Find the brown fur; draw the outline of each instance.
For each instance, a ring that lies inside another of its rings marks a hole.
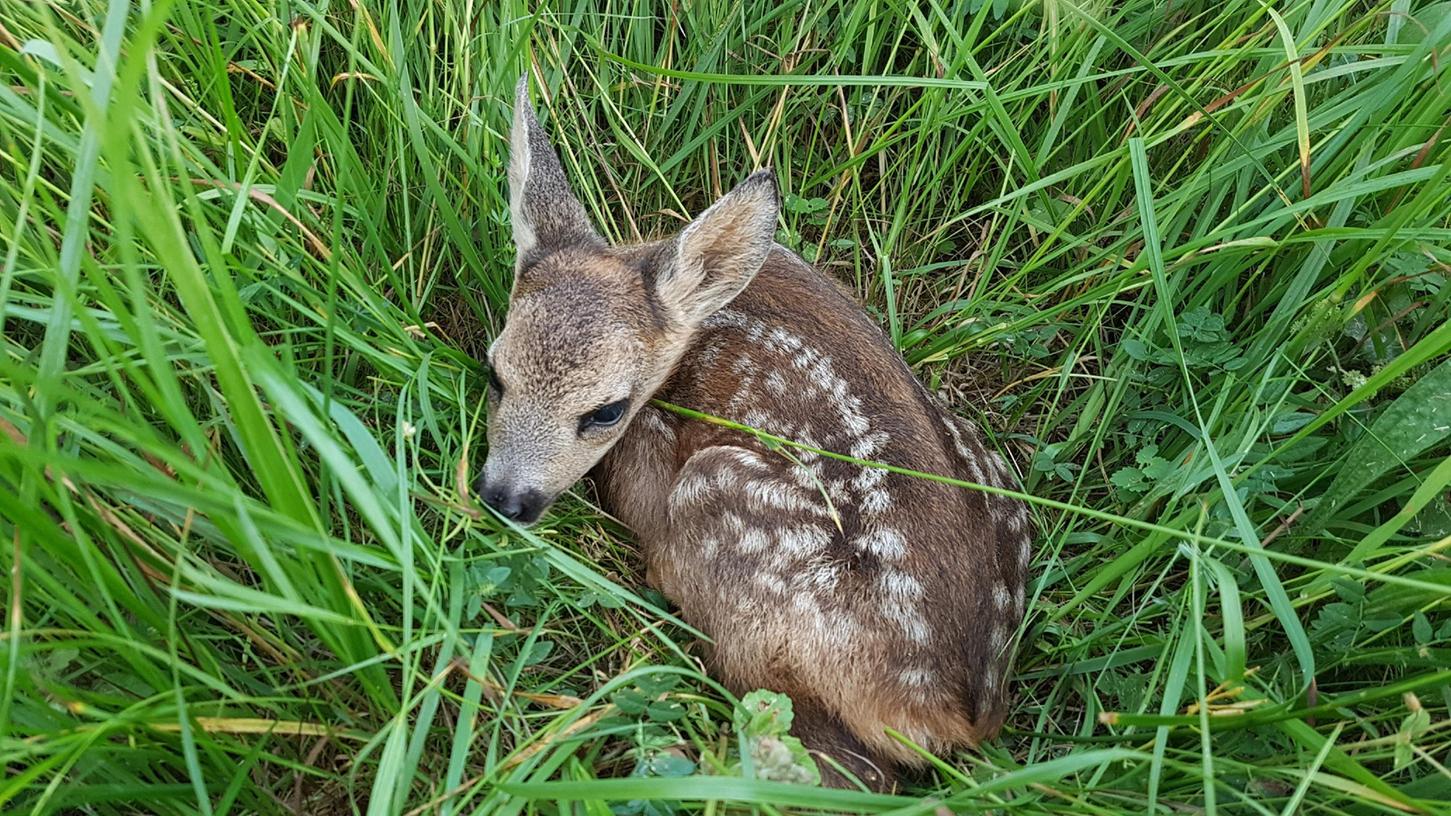
[[[904,570],[924,582],[930,623],[942,635],[919,647],[886,634],[857,641],[847,653],[826,653],[795,641],[799,620],[793,607],[774,597],[750,598],[750,579],[759,562],[738,557],[709,560],[700,558],[692,545],[716,523],[713,511],[689,519],[664,513],[671,490],[687,469],[708,469],[723,446],[757,452],[778,473],[792,466],[746,434],[683,419],[657,408],[653,421],[637,420],[596,471],[608,506],[639,535],[645,547],[650,581],[680,606],[687,620],[714,637],[713,669],[737,693],[764,686],[816,704],[830,714],[880,762],[880,757],[910,763],[916,755],[882,732],[888,726],[933,749],[974,744],[998,731],[1003,715],[1003,695],[982,693],[980,675],[1006,669],[1006,655],[990,652],[990,631],[996,623],[1016,627],[1018,611],[1007,621],[980,585],[993,580],[1020,587],[1024,579],[1017,562],[1020,537],[1000,528],[990,509],[1009,500],[893,474],[883,481],[900,510],[891,518],[909,544]],[[970,480],[939,418],[942,414],[864,313],[805,263],[779,248],[731,308],[776,326],[812,326],[812,340],[833,351],[867,405],[862,412],[889,429],[890,440],[876,461]],[[730,405],[741,380],[729,367],[744,358],[763,370],[790,371],[776,350],[744,343],[738,333],[720,329],[723,352],[707,362],[698,351],[711,345],[709,330],[699,337],[657,398],[743,423],[748,417]],[[860,531],[861,515],[849,504],[836,506],[843,526],[825,556],[840,563],[850,582],[825,603],[849,605],[880,566],[845,545]],[[791,437],[830,438],[836,429],[809,405],[796,405],[759,429]],[[946,680],[931,693],[910,694],[897,683],[880,681],[910,659],[924,661]],[[822,481],[850,480],[861,469],[852,464],[822,460]],[[991,458],[967,423],[958,421],[984,463]],[[760,603],[749,618],[736,613],[742,596]],[[715,508],[732,506],[731,486],[724,485]],[[763,526],[787,523],[780,516],[758,519]],[[993,483],[1008,487],[1007,474],[995,473]],[[808,714],[805,729],[821,729]]]
[[[796,705],[798,737],[874,787],[890,787],[896,763],[916,763],[917,755],[885,732],[890,728],[933,751],[974,744],[997,733],[1004,716],[1012,638],[1022,614],[1029,527],[1025,506],[1013,500],[793,451],[774,452],[748,434],[682,418],[648,403],[654,397],[826,449],[907,468],[1006,487],[1012,476],[971,424],[941,410],[871,320],[833,281],[770,240],[776,218],[775,186],[758,173],[695,221],[675,240],[639,247],[609,248],[564,208],[531,201],[528,175],[513,179],[521,257],[508,325],[491,352],[505,391],[493,398],[486,479],[553,498],[591,467],[609,509],[636,532],[646,555],[648,580],[679,606],[685,619],[712,638],[709,667],[736,694],[764,687],[790,694]],[[529,113],[523,122],[531,156],[513,163],[546,172],[548,195],[559,195],[557,163]],[[612,428],[585,428],[578,418],[617,398],[629,400],[628,416]],[[530,211],[551,212],[552,223],[529,223]]]

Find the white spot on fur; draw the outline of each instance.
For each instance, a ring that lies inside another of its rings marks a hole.
[[[855,545],[860,549],[867,551],[884,560],[894,561],[906,557],[906,542],[902,536],[897,530],[890,528],[876,529],[855,538]]]
[[[717,338],[713,338],[707,342],[697,354],[696,358],[699,365],[703,368],[708,368],[714,365],[719,356],[724,349],[725,344]]]
[[[929,687],[933,685],[935,681],[935,675],[931,672],[925,669],[916,667],[910,667],[902,670],[899,674],[899,678],[902,683],[908,686],[919,688]]]
[[[893,569],[884,571],[881,578],[881,582],[885,591],[892,595],[916,600],[921,598],[924,593],[922,585],[916,578],[905,572]]]
[[[745,531],[746,527],[744,520],[737,514],[728,511],[721,514],[720,518],[722,522],[728,529],[731,534],[738,537]]]
[[[763,571],[755,573],[754,580],[759,587],[774,594],[785,594],[787,587],[780,577],[773,573]]]
[[[678,480],[668,499],[668,504],[672,510],[678,510],[700,504],[704,495],[711,487],[711,479],[706,475],[699,473],[691,473]]]
[[[897,624],[906,638],[916,643],[925,643],[930,637],[929,628],[919,612],[919,602],[924,593],[922,585],[912,576],[899,570],[887,570],[882,573],[880,581],[883,592],[882,611],[885,617]]]
[[[1029,514],[1027,504],[1018,500],[1014,502],[1015,509],[1012,520],[1012,526],[1015,531],[1026,532],[1029,526]]]
[[[831,533],[826,528],[809,525],[799,525],[780,530],[777,537],[778,546],[783,552],[800,557],[813,555],[828,546],[831,540]]]
[[[810,347],[803,347],[795,351],[793,362],[795,367],[806,373],[811,383],[821,392],[835,403],[840,414],[843,426],[853,437],[863,437],[870,429],[870,423],[861,412],[862,404],[860,399],[849,394],[847,382],[834,371],[831,358]]]
[[[1019,560],[1020,567],[1022,571],[1026,572],[1030,565],[1031,561],[1031,539],[1025,536],[1022,540],[1020,545]]]
[[[852,482],[852,486],[858,493],[864,493],[878,487],[887,475],[887,471],[877,468],[867,468],[863,467]]]
[[[739,536],[739,546],[742,551],[748,553],[758,553],[766,551],[770,544],[770,538],[764,529],[752,526],[742,530]]]
[[[1013,597],[1014,607],[1020,615],[1024,611],[1025,603],[1025,586],[1020,583],[1015,585],[1013,592]]]
[[[835,616],[827,617],[823,612],[814,595],[809,592],[795,592],[791,596],[791,606],[799,632],[804,640],[815,640],[822,645],[834,645],[845,646],[856,634],[856,622],[845,616]]]
[[[818,635],[817,640],[836,649],[847,649],[862,639],[865,634],[862,628],[853,617],[846,613],[839,613],[828,616],[823,615],[817,623]]]
[[[747,320],[744,314],[728,308],[724,308],[717,311],[705,320],[702,325],[708,328],[728,328],[745,329]]]
[[[1005,584],[1000,583],[993,586],[992,594],[994,605],[1000,610],[1007,611],[1011,602],[1011,594]]]
[[[773,419],[764,411],[759,408],[753,408],[745,412],[742,419],[744,424],[760,430],[769,430],[773,424]]]
[[[989,451],[989,457],[995,470],[1004,486],[1006,486],[1011,475],[1006,463],[1002,456],[996,451]]]
[[[929,631],[925,622],[913,611],[907,608],[900,599],[888,599],[884,605],[884,612],[887,617],[897,623],[906,638],[915,643],[926,643],[929,638]]]
[[[865,435],[870,429],[870,424],[866,418],[861,412],[862,403],[857,397],[850,397],[845,403],[842,410],[843,423],[850,432],[858,436]]]
[[[820,353],[813,348],[807,347],[799,347],[795,350],[793,361],[796,367],[803,370],[809,370],[813,368],[816,362],[820,357]]]
[[[997,470],[994,464],[994,473],[986,473],[979,462],[984,458],[984,453],[967,444],[962,431],[964,424],[954,417],[943,416],[942,420],[953,442],[955,451],[966,470],[969,481],[979,484],[991,486],[1001,486],[1002,480],[996,477]],[[986,457],[990,463],[997,454]],[[1001,459],[997,457],[997,462],[1001,464]]]
[[[889,436],[881,431],[860,437],[853,443],[849,453],[853,458],[872,460],[889,440]]]
[[[829,513],[819,498],[806,494],[794,484],[778,479],[756,479],[745,482],[742,486],[750,508],[757,511],[784,510],[808,513],[817,516],[828,516]]]
[[[808,428],[803,427],[796,432],[796,441],[804,445],[814,448],[825,448],[817,440]],[[798,460],[803,463],[810,463],[815,462],[820,458],[819,454],[809,450],[797,449],[794,454]]]
[[[862,637],[861,628],[851,616],[844,614],[826,614],[821,608],[815,595],[808,592],[796,592],[791,594],[791,611],[797,637],[817,649],[839,650],[847,648]],[[754,609],[747,614],[755,614]]]
[[[968,460],[973,458],[971,451],[967,448],[957,421],[955,417],[943,415],[941,419],[953,442],[955,450],[961,459]]]
[[[862,497],[859,507],[863,514],[869,516],[879,515],[887,511],[892,505],[891,495],[884,489],[879,488],[869,492]]]
[[[824,563],[813,566],[801,575],[801,581],[807,591],[825,594],[835,593],[841,573],[840,567],[830,563]]]
[[[749,470],[758,471],[766,468],[768,464],[755,452],[741,447],[729,447],[722,450],[723,454],[742,467]]]
[[[821,485],[821,475],[819,466],[809,466],[805,464],[794,464],[790,469],[791,476],[799,486],[806,489],[819,490]]]
[[[962,461],[966,468],[969,480],[978,484],[990,484],[986,476],[978,464],[976,457],[968,455],[963,457]]]
[[[799,350],[803,345],[803,341],[797,336],[779,327],[772,330],[771,335],[771,340],[774,346],[779,349],[788,354],[792,354]]]
[[[845,385],[834,372],[831,362],[831,358],[812,350],[810,357],[811,362],[809,366],[808,374],[814,384],[823,392],[833,393]]]
[[[781,486],[773,480],[751,480],[744,483],[742,487],[753,509],[759,509],[769,507],[780,507],[783,503]]]
[[[793,596],[792,605],[795,610],[804,614],[810,617],[814,617],[820,614],[820,608],[815,599],[809,595],[799,593]]]
[[[1002,655],[1007,645],[1008,637],[1007,631],[1001,621],[994,623],[991,631],[990,650],[991,655],[996,658]]]
[[[765,382],[767,390],[778,396],[786,394],[787,384],[785,378],[777,371],[774,370],[767,374]]]

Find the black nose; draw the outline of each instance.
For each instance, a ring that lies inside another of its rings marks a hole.
[[[477,486],[479,495],[490,508],[506,518],[524,524],[532,523],[539,517],[546,505],[545,497],[536,490],[517,491],[504,484],[487,484],[482,482]]]

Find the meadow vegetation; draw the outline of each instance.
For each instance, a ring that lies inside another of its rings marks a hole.
[[[1416,0],[1028,0],[768,0],[493,2],[482,0],[39,0],[0,7],[0,548],[6,613],[0,641],[0,812],[13,813],[725,814],[738,812],[1364,814],[1451,810],[1451,148],[1451,3]],[[752,741],[765,735],[701,669],[697,639],[645,585],[635,544],[580,485],[531,531],[516,530],[479,511],[466,489],[484,456],[484,349],[504,317],[512,271],[504,165],[512,88],[527,71],[545,124],[599,229],[620,242],[667,234],[757,166],[775,167],[785,194],[779,239],[854,289],[924,382],[987,433],[1020,474],[1040,529],[1006,732],[980,751],[936,757],[895,796],[752,779]]]

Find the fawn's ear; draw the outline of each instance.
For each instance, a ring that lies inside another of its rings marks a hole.
[[[779,196],[774,172],[767,169],[753,173],[689,224],[676,238],[664,256],[654,282],[657,297],[681,326],[693,329],[736,297],[756,275],[773,245],[779,207]]]
[[[525,257],[537,248],[548,248],[574,244],[598,245],[603,243],[591,225],[584,208],[571,191],[567,177],[535,114],[528,95],[527,74],[517,85],[512,130],[510,140],[511,153],[508,173],[513,234],[517,250],[516,270],[523,265]]]

